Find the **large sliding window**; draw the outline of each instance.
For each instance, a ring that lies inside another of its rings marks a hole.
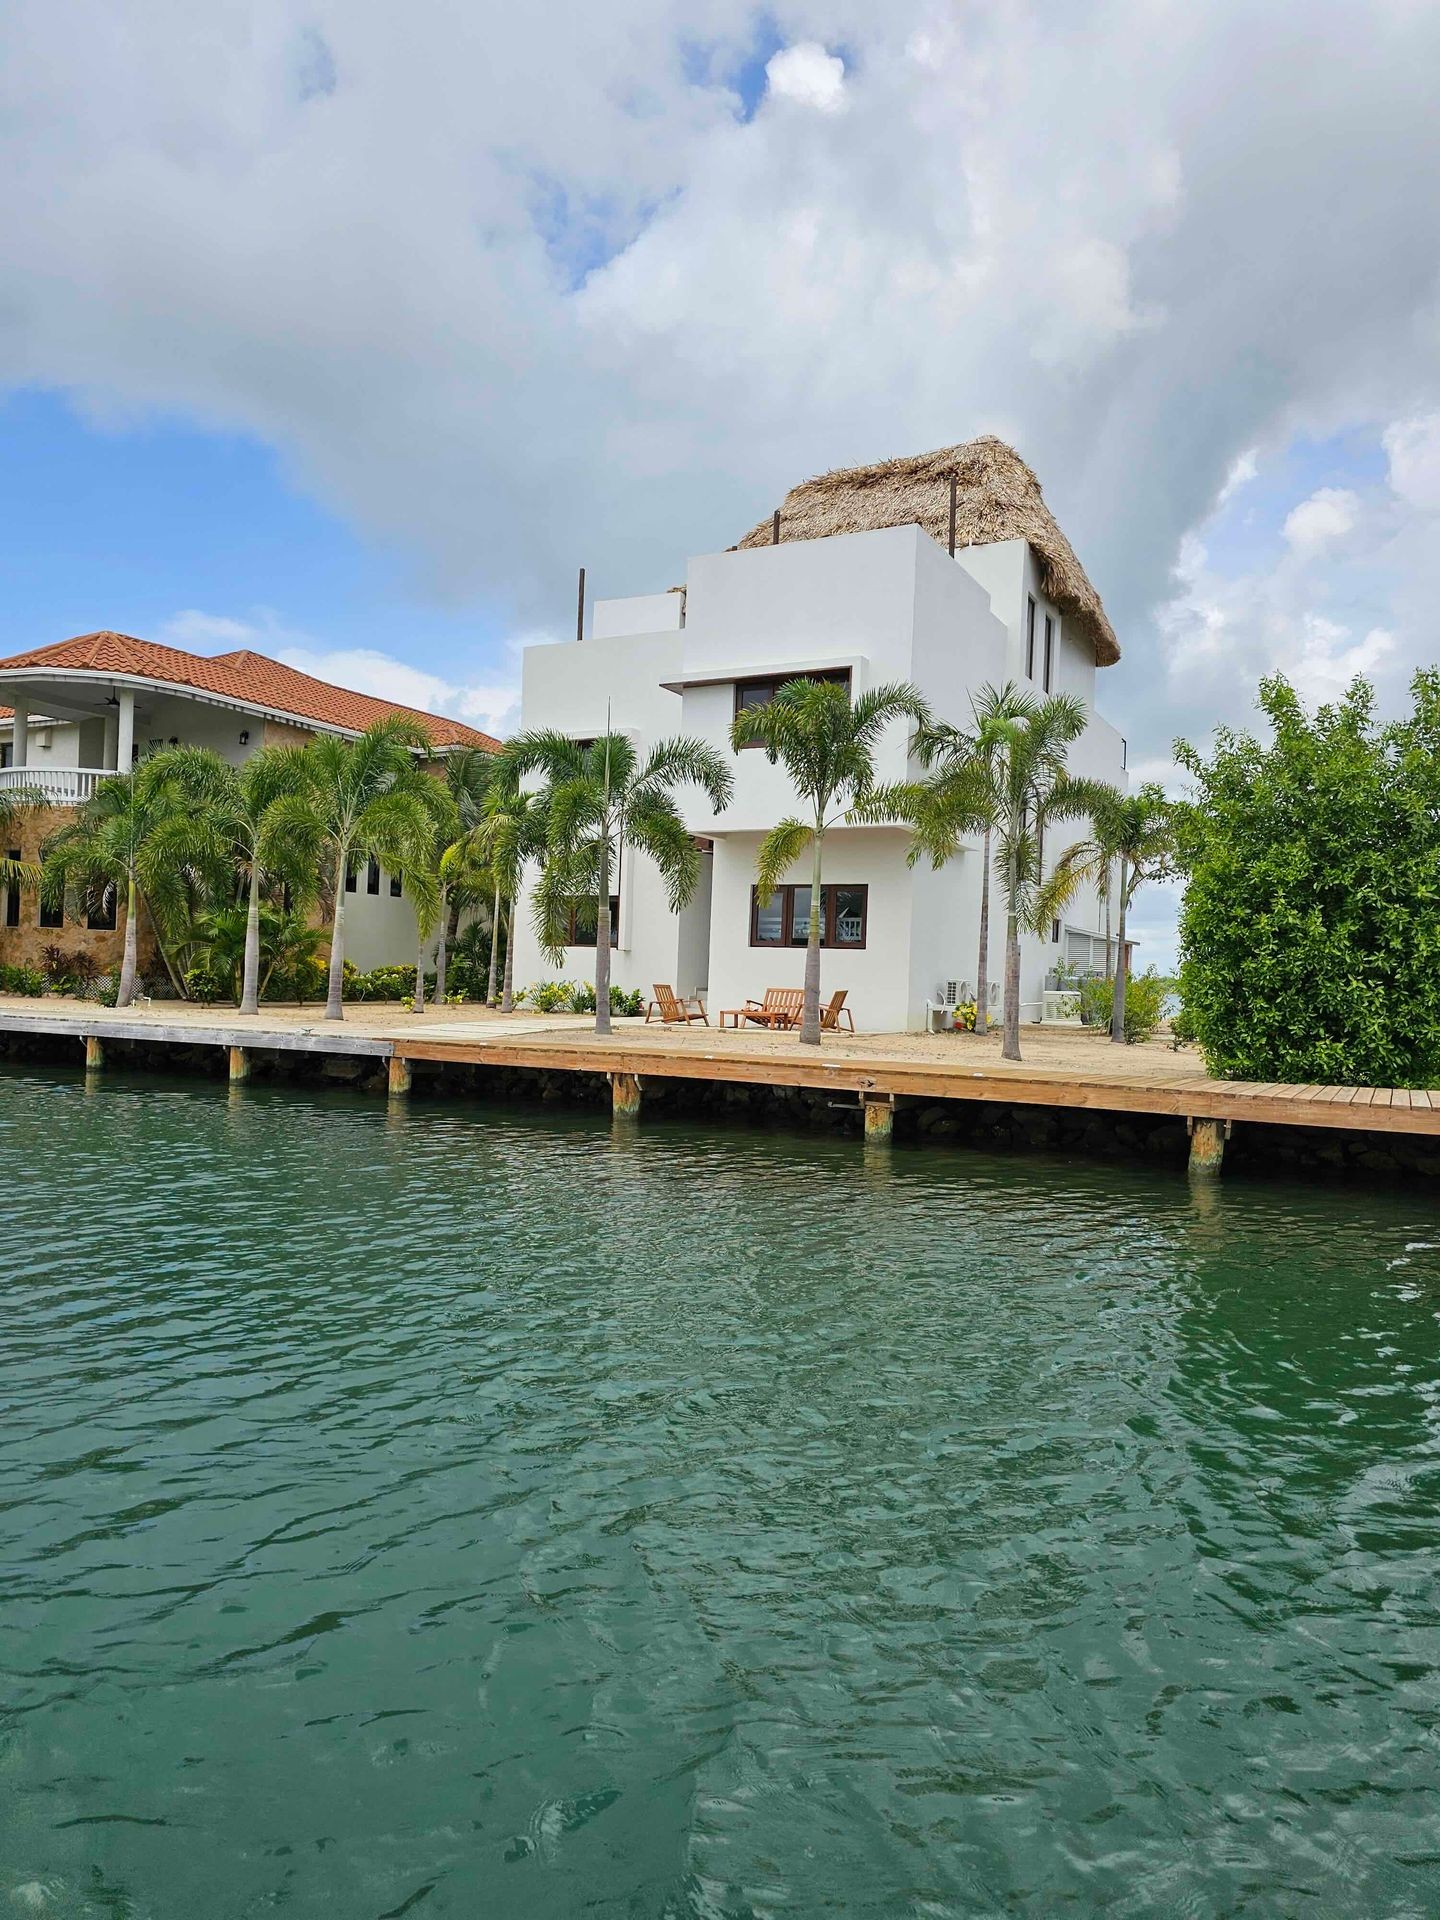
[[[808,679],[823,683],[845,686],[848,693],[851,682],[850,668],[795,673],[778,678],[771,676],[736,681],[734,692],[734,711],[737,716],[743,711],[767,707],[772,703],[781,686],[797,679]]]
[[[812,889],[807,884],[778,887],[762,906],[756,889],[751,887],[750,914],[750,942],[751,946],[806,946],[808,939]],[[826,885],[821,888],[821,944],[830,947],[856,949],[865,947],[868,916],[868,887],[864,885]]]

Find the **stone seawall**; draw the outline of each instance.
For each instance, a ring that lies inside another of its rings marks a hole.
[[[1185,1122],[1173,1117],[983,1101],[900,1099],[895,1110],[895,1141],[1003,1152],[1044,1152],[1183,1169],[1189,1151]],[[1440,1141],[1415,1136],[1237,1123],[1226,1150],[1226,1177],[1238,1172],[1427,1186],[1440,1176]],[[860,1137],[864,1121],[858,1099],[818,1090],[652,1076],[643,1083],[643,1114],[648,1119],[670,1116],[712,1124],[830,1132]],[[412,1064],[415,1100],[464,1100],[499,1106],[552,1105],[609,1112],[612,1092],[604,1073],[417,1061]],[[384,1098],[389,1082],[383,1058],[258,1049],[250,1053],[250,1082],[348,1090]],[[186,1075],[225,1081],[229,1060],[223,1046],[104,1038],[106,1070]],[[71,1035],[0,1033],[0,1061],[83,1068],[80,1042]]]

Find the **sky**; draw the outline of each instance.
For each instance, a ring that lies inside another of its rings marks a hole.
[[[1142,776],[1172,779],[1171,740],[1247,720],[1260,674],[1281,669],[1317,701],[1363,672],[1393,708],[1415,667],[1433,660],[1440,553],[1439,7],[1431,0],[893,0],[627,1],[532,8],[355,0],[7,0],[0,33],[0,653],[106,626],[210,652],[247,643],[332,679],[503,730],[515,725],[520,649],[570,630],[578,565],[599,595],[669,587],[689,554],[727,546],[808,474],[997,432],[1025,455],[1105,601],[1125,653],[1097,694]],[[1175,902],[1158,892],[1138,903],[1143,958],[1169,964]]]

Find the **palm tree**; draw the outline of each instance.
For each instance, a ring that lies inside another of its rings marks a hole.
[[[209,825],[196,814],[192,797],[169,764],[158,758],[141,762],[132,771],[100,780],[74,820],[51,836],[42,850],[42,893],[54,903],[69,897],[93,901],[96,895],[125,890],[125,922],[117,1007],[130,1006],[135,989],[137,966],[137,912],[142,903],[147,907],[159,940],[166,920],[173,924],[185,911],[195,870],[214,858],[214,837]]]
[[[181,746],[156,753],[147,764],[160,777],[172,776],[193,799],[197,822],[214,836],[208,859],[223,873],[238,875],[247,902],[238,1012],[245,1016],[258,1016],[261,956],[261,904],[266,888],[287,888],[292,901],[304,902],[315,895],[319,829],[315,815],[303,806],[279,804],[303,799],[307,786],[306,749],[276,746],[264,747],[235,768],[209,749]]]
[[[1087,817],[1113,797],[1116,791],[1103,782],[1072,777],[1067,768],[1068,749],[1085,730],[1087,719],[1084,703],[1072,695],[1055,695],[1036,702],[1022,695],[1023,707],[1008,716],[994,716],[993,823],[1000,888],[1007,908],[1002,1057],[1019,1062],[1020,932],[1043,933],[1087,876],[1087,848],[1071,847],[1056,861],[1048,877],[1044,871],[1044,840],[1047,828],[1063,820]],[[957,815],[969,795],[942,773],[923,786],[911,816],[916,831],[911,855],[924,852],[938,868],[955,851]]]
[[[808,847],[812,854],[809,922],[800,1041],[820,1044],[820,943],[823,852],[826,831],[840,823],[902,817],[900,802],[876,794],[874,756],[882,731],[894,719],[909,719],[924,727],[930,716],[919,690],[903,682],[884,685],[852,699],[845,685],[802,678],[782,684],[769,705],[744,709],[735,716],[730,733],[733,748],[761,745],[771,764],[782,763],[811,817],[783,819],[764,836],[757,854],[755,890],[764,904]]]
[[[0,891],[38,888],[41,883],[41,869],[38,864],[20,859],[12,860],[6,851],[13,840],[20,837],[20,832],[30,815],[46,808],[49,804],[44,792],[37,788],[0,788]]]
[[[347,875],[359,860],[374,858],[393,873],[423,859],[431,818],[424,795],[432,780],[416,762],[415,753],[428,745],[427,736],[412,723],[393,716],[373,725],[353,741],[334,735],[319,735],[303,751],[306,778],[303,792],[276,801],[276,832],[314,833],[334,888],[326,1020],[342,1020],[345,898]]]
[[[502,926],[505,932],[505,963],[499,1010],[507,1014],[513,1010],[514,938],[515,913],[524,873],[531,862],[542,857],[548,842],[548,794],[522,791],[508,748],[486,798],[482,822],[469,837],[470,857],[493,878],[494,898],[486,1005],[496,1005],[497,965]]]
[[[719,753],[699,738],[677,737],[656,744],[642,762],[628,736],[610,731],[586,745],[549,730],[520,734],[504,751],[517,779],[538,771],[546,777],[547,837],[533,903],[536,929],[545,951],[557,959],[573,938],[572,918],[588,927],[590,902],[596,907],[595,1032],[610,1032],[611,882],[622,846],[647,854],[660,870],[672,912],[679,913],[693,897],[700,875],[700,853],[674,799],[674,787],[691,784],[702,789],[718,813],[729,803],[734,777]]]
[[[990,912],[992,840],[1000,813],[999,770],[1003,760],[1007,721],[1031,716],[1036,702],[1012,681],[1001,688],[984,685],[971,702],[973,725],[969,730],[936,721],[920,729],[915,742],[916,754],[927,768],[939,765],[957,832],[981,831],[983,839],[974,1031],[981,1036],[988,1032]]]
[[[484,819],[486,800],[497,778],[498,756],[486,749],[468,748],[451,752],[444,761],[445,780],[458,817],[457,837],[442,859],[440,871],[443,897],[436,949],[436,1001],[442,1004],[445,996],[448,951],[458,932],[460,915],[467,909],[483,905],[490,895],[490,876],[477,861],[469,838]],[[495,945],[492,925],[492,953]]]
[[[1118,918],[1111,1021],[1111,1040],[1124,1045],[1126,1040],[1124,1020],[1128,962],[1126,943],[1127,912],[1141,884],[1170,878],[1176,870],[1176,811],[1158,783],[1145,783],[1131,796],[1113,793],[1093,811],[1094,838],[1090,849],[1081,849],[1082,863],[1092,874],[1104,869],[1102,876],[1107,908],[1107,953],[1108,957],[1110,888],[1114,884]],[[1111,882],[1110,873],[1118,864],[1118,884]]]
[[[427,946],[439,927],[439,942],[444,942],[448,890],[447,857],[458,839],[461,817],[447,781],[427,778],[420,798],[429,820],[429,831],[402,869],[417,927],[418,938],[413,1010],[418,1013],[424,1010],[424,978]],[[443,1000],[443,967],[437,943],[437,1004]]]

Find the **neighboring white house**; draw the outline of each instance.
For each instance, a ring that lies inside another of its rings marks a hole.
[[[266,743],[302,744],[321,731],[353,738],[379,719],[398,715],[420,726],[438,755],[468,746],[496,752],[500,742],[460,722],[334,686],[251,650],[201,655],[102,630],[0,660],[0,739],[0,788],[39,788],[51,804],[29,827],[35,842],[90,796],[98,780],[165,744],[208,747],[235,765]],[[372,863],[352,873],[346,915],[346,956],[360,969],[415,960],[418,928],[401,882]],[[44,944],[88,947],[104,965],[118,957],[119,936],[113,912],[104,908],[79,924],[35,895],[0,894],[0,959],[33,962]]]
[[[1085,702],[1091,721],[1070,757],[1073,770],[1125,787],[1125,741],[1093,710],[1096,668],[1119,659],[1119,648],[1096,594],[1043,501],[1035,476],[1012,450],[989,438],[925,456],[826,475],[792,491],[781,510],[779,544],[767,520],[732,550],[689,560],[683,590],[594,603],[589,638],[568,645],[531,647],[524,655],[522,723],[587,738],[604,732],[607,715],[642,748],[673,734],[698,735],[733,759],[735,798],[719,817],[693,788],[680,790],[687,822],[705,847],[701,886],[690,908],[672,915],[652,864],[624,849],[616,883],[615,983],[647,992],[658,981],[705,996],[712,1015],[773,987],[801,985],[809,904],[809,856],[765,907],[755,898],[753,865],[762,834],[798,806],[786,774],[755,749],[732,755],[728,735],[737,707],[766,701],[787,677],[835,674],[857,692],[891,681],[914,682],[940,718],[967,723],[972,692],[1011,679],[1040,691],[1073,692]],[[947,982],[974,989],[980,893],[978,843],[939,871],[907,865],[903,828],[839,828],[826,836],[824,992],[844,987],[860,1029],[917,1030]],[[1040,1018],[1046,974],[1061,963],[1084,970],[1103,963],[1103,913],[1089,888],[1045,938],[1025,938],[1022,965],[1023,1018]],[[523,906],[515,953],[517,983],[553,976]],[[907,774],[907,723],[889,727],[877,759],[880,781]],[[1003,964],[1004,912],[997,888],[992,898],[990,976],[996,1011]],[[568,949],[561,972],[574,979],[591,973],[593,952]],[[1047,864],[1087,828],[1082,821],[1045,851]],[[948,555],[952,476],[956,481],[957,553]]]

